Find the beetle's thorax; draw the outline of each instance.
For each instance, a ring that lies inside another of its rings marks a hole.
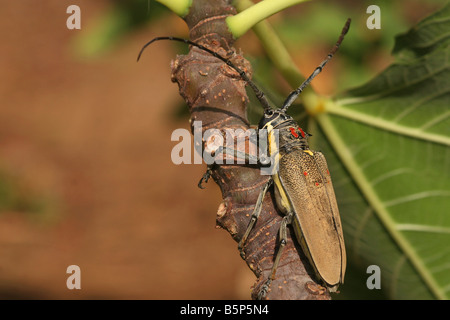
[[[278,148],[275,150],[279,150],[282,154],[289,153],[294,150],[309,150],[309,146],[307,140],[308,134],[303,131],[303,130],[292,117],[281,111],[272,109],[270,113],[266,112],[260,122],[259,129],[267,129],[269,138],[276,132],[278,135]]]

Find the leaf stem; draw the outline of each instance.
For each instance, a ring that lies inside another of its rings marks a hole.
[[[191,6],[192,2],[192,0],[155,0],[158,2],[164,5],[176,14],[181,17],[183,17],[187,15]]]
[[[236,15],[228,17],[226,20],[230,31],[236,39],[238,38],[254,26],[259,22],[280,11],[286,8],[302,2],[308,1],[310,0],[265,0],[257,3],[249,7]]]

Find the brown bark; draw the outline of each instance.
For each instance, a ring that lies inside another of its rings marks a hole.
[[[180,93],[189,105],[192,126],[194,121],[202,121],[202,130],[214,128],[221,130],[228,129],[249,129],[249,124],[246,115],[246,107],[248,100],[245,89],[245,83],[235,71],[213,56],[196,48],[192,48],[187,56],[178,56],[172,65],[172,81],[178,83]],[[217,213],[217,225],[227,230],[235,241],[239,241],[245,232],[260,191],[269,178],[260,174],[260,170],[257,166],[239,165],[219,165],[214,168],[212,176],[222,191],[223,201]],[[235,10],[227,0],[194,0],[189,13],[185,18],[190,31],[190,39],[203,45],[217,52],[223,56],[231,57],[233,62],[250,76],[251,68],[248,62],[239,54],[233,55],[233,38],[225,23],[226,17],[235,14]],[[284,251],[274,280],[266,297],[268,299],[329,299],[329,294],[314,281],[315,277],[297,242],[290,236]],[[282,216],[276,208],[273,192],[271,190],[265,197],[261,214],[244,248],[246,263],[258,278],[252,292],[252,298],[255,298],[261,286],[267,279],[271,270],[277,247],[278,232]],[[289,230],[289,234],[295,234]]]

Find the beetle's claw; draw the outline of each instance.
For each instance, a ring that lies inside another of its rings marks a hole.
[[[211,176],[212,172],[210,168],[208,166],[207,170],[200,180],[198,184],[198,186],[200,189],[204,189],[203,184],[204,181],[206,184]]]
[[[269,278],[261,288],[259,292],[258,291],[257,299],[259,300],[263,300],[266,296],[269,290],[270,285],[272,280]]]

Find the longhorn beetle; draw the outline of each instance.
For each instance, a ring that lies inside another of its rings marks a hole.
[[[324,155],[320,152],[310,150],[307,140],[309,134],[305,133],[292,117],[287,114],[287,110],[305,88],[322,70],[326,64],[335,54],[349,29],[351,20],[348,19],[335,45],[326,58],[298,88],[290,93],[280,109],[272,109],[264,94],[248,77],[245,72],[233,64],[230,60],[203,46],[189,40],[173,37],[157,37],[150,41],[142,48],[138,56],[138,61],[145,48],[155,41],[164,40],[172,40],[186,43],[209,53],[222,61],[239,73],[242,79],[249,85],[264,108],[264,114],[259,123],[258,130],[267,129],[269,155],[276,160],[278,170],[274,171],[268,182],[263,186],[243,237],[238,245],[241,256],[245,257],[244,246],[260,214],[264,196],[273,183],[277,206],[284,215],[279,229],[280,244],[272,267],[271,274],[258,293],[258,299],[264,298],[268,291],[271,283],[275,278],[277,267],[287,240],[287,226],[292,225],[296,238],[318,277],[330,292],[336,292],[339,284],[343,283],[346,266],[346,254],[340,217],[330,175]],[[232,149],[235,157],[242,157],[249,161],[254,156]],[[199,187],[210,178],[212,166],[208,166],[207,171],[199,182]],[[279,138],[279,144],[273,143],[270,137],[278,132]],[[215,155],[226,151],[227,147],[220,147],[216,150]],[[255,158],[260,165],[264,165],[267,159]]]

